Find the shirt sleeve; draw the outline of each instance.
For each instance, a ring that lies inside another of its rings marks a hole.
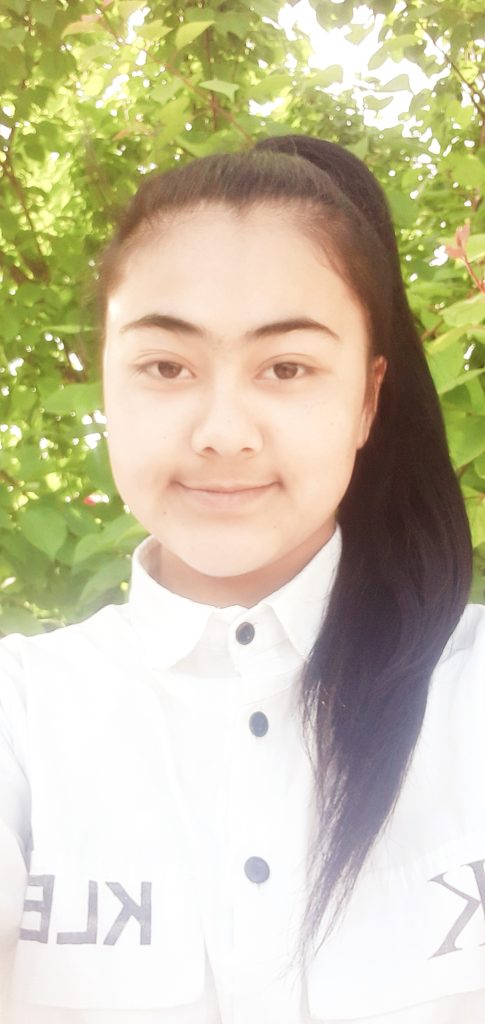
[[[0,642],[0,823],[15,837],[27,867],[30,853],[30,812],[31,808],[30,789],[26,768],[26,712],[21,665],[21,661],[9,647],[8,642],[12,637]]]
[[[9,648],[5,640],[0,645],[0,1021],[8,990],[10,973],[19,931],[27,882],[30,856],[30,810],[31,806],[30,787],[25,768],[25,704],[22,693],[22,680],[19,660]]]

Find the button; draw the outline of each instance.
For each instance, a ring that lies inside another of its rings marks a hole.
[[[252,856],[246,861],[244,867],[245,873],[249,880],[256,883],[262,883],[266,881],[270,874],[269,866],[264,859],[256,856]]]
[[[235,633],[237,641],[241,644],[245,645],[250,643],[253,639],[255,635],[255,631],[254,627],[251,623],[247,622],[242,622],[237,628]]]
[[[251,731],[255,736],[262,737],[267,733],[269,725],[267,716],[262,712],[255,712],[250,716],[249,725]]]

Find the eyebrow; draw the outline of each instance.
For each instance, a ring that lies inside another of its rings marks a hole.
[[[335,340],[340,341],[339,336],[327,326],[311,318],[303,317],[297,317],[266,324],[246,332],[244,338],[249,341],[272,336],[298,330],[305,330],[318,331]],[[186,334],[198,338],[205,338],[209,335],[204,329],[188,321],[173,316],[157,313],[150,313],[126,324],[122,327],[120,333],[123,334],[136,328],[160,328]]]

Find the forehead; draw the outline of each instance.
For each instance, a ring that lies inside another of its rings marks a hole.
[[[142,231],[137,243],[125,259],[119,283],[110,296],[107,312],[107,325],[119,326],[127,320],[157,310],[200,318],[208,315],[220,321],[243,316],[246,328],[250,321],[258,322],[284,309],[289,315],[302,314],[315,315],[330,306],[358,315],[361,307],[339,274],[324,247],[307,237],[294,210],[274,204],[263,204],[241,212],[221,205],[207,205],[191,210],[184,210],[159,219]]]
[[[151,223],[142,225],[140,238],[126,262],[126,273],[134,273],[141,260],[144,264],[155,261],[173,264],[175,259],[178,272],[195,260],[202,262],[202,256],[222,262],[229,251],[234,259],[246,262],[250,255],[266,265],[266,256],[279,257],[279,262],[293,262],[292,254],[304,260],[330,265],[330,261],[324,252],[324,245],[315,245],[305,233],[303,221],[299,220],[295,209],[274,203],[262,203],[240,211],[222,204],[210,204],[204,203],[193,209],[185,209],[154,218]]]

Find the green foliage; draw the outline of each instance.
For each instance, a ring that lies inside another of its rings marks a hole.
[[[5,0],[0,15],[0,276],[2,327],[0,334],[0,592],[0,632],[34,632],[86,616],[106,602],[125,600],[132,546],[145,535],[116,494],[107,456],[92,292],[95,258],[143,174],[212,152],[249,146],[265,135],[304,131],[339,142],[364,159],[386,189],[397,227],[405,279],[442,404],[452,457],[468,507],[475,548],[475,580],[471,599],[484,601],[485,527],[485,466],[484,391],[485,299],[481,286],[485,256],[484,180],[485,98],[481,45],[485,32],[482,0],[374,0],[365,23],[358,0],[313,0],[318,23],[327,31],[340,27],[354,46],[366,41],[379,28],[366,74],[343,88],[344,70],[338,63],[316,68],[309,39],[300,29],[288,38],[278,20],[277,0],[212,0],[175,5],[165,0]],[[394,96],[405,93],[410,103],[396,126],[381,120]],[[426,85],[413,93],[411,69],[420,69]],[[435,257],[446,245],[451,252],[445,263]],[[456,236],[467,220],[471,232]]]

